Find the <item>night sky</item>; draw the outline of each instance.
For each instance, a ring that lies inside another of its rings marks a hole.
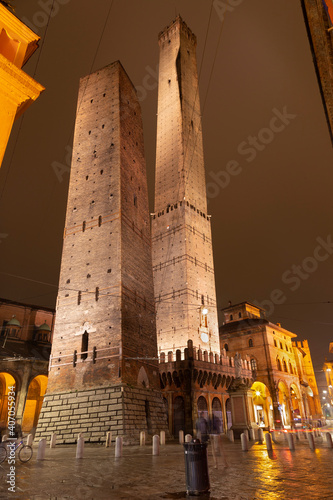
[[[42,8],[48,1],[16,0],[16,15],[26,23],[31,22],[42,39],[38,50],[23,69],[46,87],[46,91],[15,125],[0,173],[0,297],[55,308],[69,177],[70,155],[73,135],[79,78],[119,59],[137,88],[142,107],[148,179],[152,212],[153,202],[157,98],[158,33],[180,13],[199,40],[197,49],[209,207],[212,223],[218,309],[246,300],[267,306],[270,319],[297,334],[299,340],[308,339],[318,376],[332,339],[333,313],[332,279],[333,272],[332,189],[333,182],[332,149],[299,0],[244,0],[219,2],[230,7],[221,23],[222,10],[211,6],[209,0],[121,0],[92,2],[88,0],[55,0],[55,14],[46,28],[47,17]]]

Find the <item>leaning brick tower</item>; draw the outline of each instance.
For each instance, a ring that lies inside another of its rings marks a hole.
[[[196,37],[179,16],[172,24],[159,34],[160,57],[159,64],[158,109],[155,191],[155,203],[152,226],[153,265],[157,323],[158,346],[160,351],[184,350],[188,340],[192,340],[194,345],[203,349],[219,352],[219,342],[210,216],[207,215],[207,207],[201,119],[196,58]]]
[[[80,80],[78,101],[59,288],[53,342],[49,368],[49,380],[37,430],[38,437],[56,431],[60,442],[74,442],[77,432],[83,432],[88,441],[99,441],[105,438],[106,431],[125,436],[129,442],[137,440],[141,429],[154,432],[167,426],[159,382],[148,201],[141,112],[135,89],[120,63],[116,62]]]

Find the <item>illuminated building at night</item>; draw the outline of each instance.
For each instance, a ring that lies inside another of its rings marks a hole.
[[[16,418],[24,433],[33,432],[37,425],[38,418],[47,384],[48,365],[52,339],[52,332],[55,314],[53,310],[11,301],[4,299],[0,299],[0,430],[4,432],[7,425],[8,411],[7,394],[10,386],[16,386]]]
[[[255,374],[255,381],[252,387],[255,416],[256,423],[261,423],[266,427],[284,427],[289,428],[298,422],[308,421],[316,423],[322,416],[318,390],[309,348],[307,341],[295,341],[297,335],[283,328],[279,323],[275,324],[266,319],[264,310],[246,301],[223,309],[225,320],[224,324],[220,328],[220,334],[221,346],[232,355],[236,352],[250,356],[251,367]]]
[[[21,69],[38,47],[39,37],[34,33],[4,6],[0,3],[0,167],[2,162],[14,121],[21,116],[24,111],[35,101],[45,88],[29,76]]]
[[[333,143],[333,5],[332,0],[301,0],[306,27],[312,54],[316,73],[320,90],[331,139]]]
[[[37,436],[52,430],[56,432],[60,442],[74,442],[78,431],[82,431],[89,442],[105,440],[106,430],[125,437],[127,442],[138,439],[140,429],[154,433],[166,427],[166,418],[159,383],[148,201],[141,109],[133,86],[121,64],[116,62],[80,80],[71,170],[55,326],[49,369],[49,379],[37,431]]]

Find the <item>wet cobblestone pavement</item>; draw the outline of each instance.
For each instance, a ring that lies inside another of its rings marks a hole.
[[[136,499],[145,500],[195,498],[185,496],[185,468],[183,447],[178,444],[168,444],[160,447],[160,456],[152,456],[150,446],[141,447],[135,446],[123,448],[123,458],[114,459],[114,446],[107,448],[97,445],[85,445],[84,459],[76,460],[76,446],[58,446],[54,449],[47,449],[44,461],[36,461],[37,449],[34,447],[34,457],[26,464],[16,463],[16,493],[10,492],[6,483],[9,464],[4,462],[0,467],[1,476],[0,499],[51,500],[73,499],[92,500],[102,500],[106,499],[125,500]],[[249,451],[242,452],[240,441],[230,442],[223,436],[222,440],[223,446],[221,455],[217,457],[217,468],[209,445],[208,461],[211,488],[210,494],[199,498],[214,500],[257,500],[261,499],[278,500],[333,500],[333,449],[329,449],[323,438],[316,438],[316,451],[311,451],[306,438],[296,442],[296,450],[291,452],[281,435],[271,454],[267,452],[265,444],[250,442]]]

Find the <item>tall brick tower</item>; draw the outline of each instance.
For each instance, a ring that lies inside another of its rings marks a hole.
[[[207,214],[205,175],[203,152],[201,119],[196,58],[196,37],[179,16],[172,24],[159,34],[160,57],[159,68],[157,140],[155,191],[155,205],[152,226],[152,240],[154,281],[157,316],[158,349],[165,352],[185,349],[190,338],[195,346],[207,350],[219,352],[219,346],[215,283],[212,247],[210,218]]]
[[[60,279],[56,316],[47,390],[37,431],[38,436],[53,431],[57,432],[61,442],[73,442],[78,431],[83,432],[89,441],[101,441],[108,430],[126,436],[130,442],[139,437],[139,430],[155,431],[166,427],[166,419],[159,384],[148,201],[141,112],[135,89],[120,63],[116,62],[80,80],[79,92]]]

